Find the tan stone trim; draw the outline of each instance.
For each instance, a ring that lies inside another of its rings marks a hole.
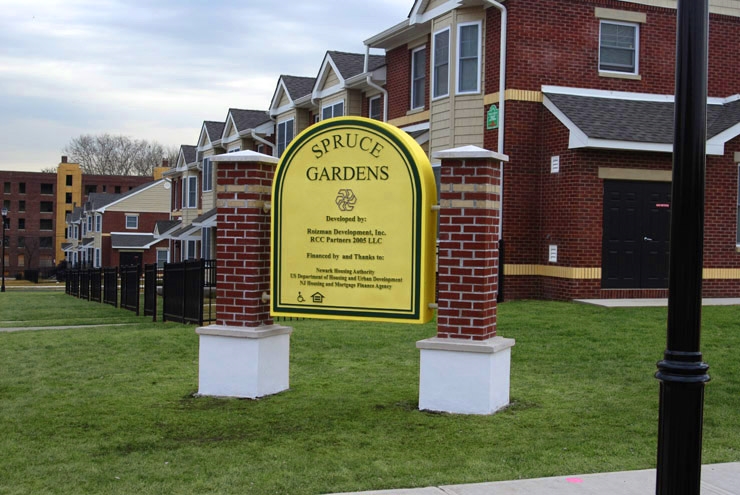
[[[421,122],[428,121],[430,117],[430,113],[428,109],[427,111],[416,112],[407,116],[394,119],[388,121],[389,124],[399,127]]]
[[[542,276],[571,279],[601,279],[601,268],[590,268],[564,267],[545,265],[506,264],[504,268],[504,276]],[[703,279],[708,280],[740,280],[740,268],[703,268]]]
[[[543,95],[541,91],[524,90],[514,89],[507,89],[505,92],[505,100],[518,101],[524,101],[541,103],[543,100]],[[499,92],[491,93],[484,96],[484,105],[494,104],[499,102]]]
[[[734,160],[736,163],[740,163],[740,152],[735,152],[734,155]]]
[[[480,192],[494,194],[498,194],[500,190],[500,186],[491,184],[442,184],[440,188],[441,190],[451,192]]]
[[[740,280],[740,269],[734,268],[703,268],[703,279],[710,280]]]
[[[642,80],[641,75],[637,74],[633,74],[613,72],[609,72],[599,71],[599,76],[607,78],[625,79],[632,80]]]
[[[626,11],[599,7],[595,7],[595,17],[601,19],[613,20],[637,23],[646,23],[646,14],[641,12]]]
[[[601,267],[567,267],[547,265],[506,264],[504,270],[504,275],[509,276],[542,276],[571,279],[601,279]]]
[[[483,209],[498,210],[500,205],[499,201],[461,200],[441,200],[439,205],[443,208],[462,208]]]
[[[225,325],[212,325],[205,327],[200,327],[195,330],[198,335],[253,339],[259,339],[282,335],[291,335],[293,330],[292,327],[286,327],[278,325],[273,325],[257,327],[240,327]]]
[[[628,180],[650,181],[659,182],[671,182],[672,178],[672,171],[635,169],[629,169],[606,167],[599,167],[598,172],[599,179]]]

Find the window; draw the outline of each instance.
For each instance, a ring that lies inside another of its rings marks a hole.
[[[73,184],[73,176],[71,175],[66,175],[66,186],[72,186]]]
[[[201,231],[201,259],[212,259],[212,248],[211,244],[212,234],[212,230],[209,228],[202,228]]]
[[[87,220],[87,232],[92,232],[93,230],[93,219],[92,215],[88,215]]]
[[[22,183],[19,183],[19,193],[21,194],[25,194],[26,192],[26,185],[24,182],[20,182]]]
[[[25,212],[26,210],[26,204],[25,200],[19,200],[18,205],[18,211],[21,212]],[[44,209],[40,210],[43,211],[43,210]]]
[[[101,214],[97,214],[95,217],[95,231],[97,232],[101,232],[102,230],[102,216]]]
[[[470,23],[468,24],[460,24],[458,28],[458,82],[457,93],[463,94],[468,93],[478,93],[480,90],[480,60],[481,42],[480,33],[481,23]]]
[[[54,206],[53,202],[49,201],[41,201],[40,204],[40,212],[45,213],[49,213],[53,212],[53,206]]]
[[[17,258],[17,263],[18,267],[25,267],[25,255],[23,254],[19,254]]]
[[[186,260],[195,259],[196,255],[196,250],[197,246],[195,240],[188,240],[185,244],[185,248],[184,259]]]
[[[3,201],[3,207],[10,211],[11,207],[10,209],[11,204],[10,200],[7,200],[7,199]]]
[[[426,79],[426,47],[422,47],[412,51],[412,75],[411,98],[411,109],[423,108],[425,103]]]
[[[23,218],[19,218],[18,221],[18,229],[21,230],[25,230],[25,219]]]
[[[52,237],[40,237],[39,240],[39,247],[42,248],[50,248],[53,246]]]
[[[157,259],[156,257],[157,267],[159,268],[163,268],[165,263],[169,263],[169,251],[165,249],[159,249],[156,251]]]
[[[344,115],[344,101],[341,101],[322,108],[322,120],[326,120],[335,117],[340,117]]]
[[[47,230],[49,231],[53,230],[53,220],[51,219],[41,219],[40,218],[39,223],[40,230]]]
[[[72,204],[72,193],[68,192],[66,193],[65,194],[65,203],[68,204]]]
[[[40,186],[40,193],[43,194],[53,194],[53,184],[43,183]]]
[[[94,253],[94,268],[100,268],[101,266],[101,249],[99,248],[95,248]]]
[[[601,71],[637,74],[638,68],[639,28],[638,24],[609,21],[600,21],[599,70]]]
[[[290,119],[283,122],[278,123],[277,137],[278,155],[280,156],[284,151],[292,140],[294,136],[294,119]]]
[[[262,144],[258,144],[256,148],[256,152],[259,153],[264,154],[264,145]]]
[[[105,193],[107,189],[107,187],[108,186],[104,185],[102,187],[102,192],[104,192]]]
[[[210,158],[204,158],[202,162],[203,192],[212,191],[213,176],[213,172],[212,163]]]
[[[4,182],[4,193],[6,194],[10,194],[11,192],[11,183],[9,182]]]
[[[187,193],[184,199],[185,203],[184,207],[189,208],[197,208],[197,176],[188,176],[187,179]]]
[[[97,191],[97,185],[86,185],[85,188],[85,195],[87,196],[92,193],[96,193]]]
[[[433,69],[433,98],[448,96],[449,92],[449,52],[450,32],[449,28],[434,34],[433,40],[433,52],[434,56]]]
[[[379,95],[369,99],[369,118],[377,120],[382,120],[381,98]]]
[[[236,147],[228,150],[227,153],[232,153],[241,151],[241,149],[240,147]]]
[[[17,241],[18,243],[18,248],[24,248],[25,246],[25,237],[20,236]]]
[[[115,186],[114,189],[114,193],[116,194],[120,194],[121,192],[121,186]]]
[[[138,215],[126,215],[125,218],[125,225],[127,229],[137,229],[138,227]]]
[[[81,227],[82,233],[81,231],[82,237],[85,237],[87,232],[86,229],[86,223],[85,221],[81,221]]]

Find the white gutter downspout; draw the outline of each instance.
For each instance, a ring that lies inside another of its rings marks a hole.
[[[505,96],[506,65],[507,21],[507,10],[502,4],[494,0],[484,0],[484,2],[489,4],[499,10],[501,15],[500,42],[500,60],[499,97],[499,122],[497,152],[504,155]],[[499,227],[499,239],[503,240],[503,213],[504,169],[504,161],[500,162],[500,185],[499,200],[500,204]]]
[[[254,129],[251,129],[251,135],[254,141],[256,141],[270,147],[272,151],[272,155],[273,157],[277,157],[276,152],[276,145],[258,136],[257,135]]]
[[[388,91],[380,86],[373,82],[369,73],[366,79],[366,83],[371,87],[379,91],[383,94],[383,122],[387,122],[388,118]],[[368,74],[369,64],[369,53],[370,47],[366,45],[366,50],[364,62],[364,73]]]

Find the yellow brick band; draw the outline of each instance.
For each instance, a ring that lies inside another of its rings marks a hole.
[[[443,208],[459,208],[482,209],[498,210],[500,203],[497,201],[473,200],[442,200],[439,205]]]
[[[545,276],[550,277],[582,280],[587,279],[601,279],[601,268],[595,267],[567,267],[546,265],[504,264],[504,276]]]
[[[533,102],[541,103],[543,100],[543,96],[541,91],[507,89],[505,92],[505,100]],[[499,92],[491,93],[484,96],[484,105],[494,104],[499,102]]]
[[[430,117],[430,113],[427,109],[427,111],[420,112],[390,120],[387,122],[398,127],[402,127],[408,125],[421,122],[428,121]]]
[[[440,189],[443,191],[454,192],[474,192],[494,194],[498,194],[500,190],[500,186],[491,184],[442,184]]]

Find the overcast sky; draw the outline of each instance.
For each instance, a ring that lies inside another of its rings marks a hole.
[[[414,0],[310,0],[306,1],[206,0],[0,0],[0,170],[34,170],[57,165],[65,145],[73,138],[83,134],[111,133],[161,142],[166,145],[196,144],[203,120],[224,121],[228,108],[267,109],[280,74],[315,77],[327,49],[364,53],[363,41],[406,18]]]

